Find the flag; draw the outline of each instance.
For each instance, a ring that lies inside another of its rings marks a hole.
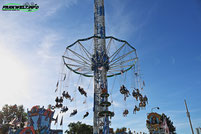
[[[61,119],[60,126],[64,125],[63,124],[63,115]]]
[[[54,124],[55,126],[58,121],[58,114],[55,120],[55,124]]]

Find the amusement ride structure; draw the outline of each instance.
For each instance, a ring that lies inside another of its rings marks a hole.
[[[9,134],[59,134],[63,133],[63,130],[55,129],[51,129],[51,123],[58,124],[58,119],[61,113],[62,114],[60,125],[61,127],[63,124],[63,113],[68,112],[70,108],[74,110],[70,113],[70,117],[75,116],[79,111],[76,105],[76,100],[80,102],[79,106],[87,105],[87,98],[93,98],[93,134],[109,134],[112,129],[108,128],[111,124],[111,118],[115,116],[114,108],[113,106],[115,101],[119,100],[124,103],[123,116],[126,117],[129,113],[126,102],[130,99],[129,96],[133,96],[135,103],[131,102],[130,105],[135,104],[133,107],[133,114],[145,108],[148,103],[148,99],[144,92],[145,82],[141,80],[141,75],[139,72],[139,66],[137,53],[135,48],[128,43],[127,41],[118,39],[114,37],[105,35],[105,23],[104,0],[94,0],[94,36],[83,39],[79,39],[71,45],[67,46],[64,54],[62,57],[62,67],[59,79],[56,85],[56,91],[57,95],[55,100],[56,104],[54,105],[49,105],[47,109],[39,106],[34,106],[28,113],[28,120],[26,124],[22,129],[16,125],[20,123],[19,119],[15,118],[10,122]],[[162,123],[158,114],[154,113],[150,113],[147,117],[147,125],[150,132],[159,131]],[[79,91],[84,98],[83,104],[81,103],[82,97],[77,98],[76,92]],[[115,92],[116,100],[113,101],[113,89],[119,89],[119,92]],[[87,107],[87,111],[83,116],[83,120],[90,115]],[[111,105],[114,110],[108,110]],[[73,79],[75,79],[78,78],[77,84]],[[93,88],[93,93],[88,90]],[[58,116],[54,117],[55,112]],[[91,85],[93,79],[93,85],[91,88]],[[123,101],[120,99],[123,95]],[[85,81],[81,80],[86,77]],[[120,80],[117,83],[116,80]],[[59,113],[56,111],[59,110]]]
[[[54,109],[60,109],[62,114],[63,113],[68,111],[68,107],[64,105],[64,98],[70,102],[76,101],[76,91],[74,91],[74,96],[70,94],[70,90],[68,90],[70,84],[72,85],[72,79],[75,77],[69,76],[73,73],[79,76],[78,82],[76,86],[75,85],[71,86],[76,88],[76,90],[80,92],[81,95],[85,96],[85,101],[82,103],[85,104],[88,96],[88,92],[87,91],[90,86],[87,88],[82,85],[78,85],[82,77],[89,78],[91,77],[93,80],[93,87],[94,91],[93,100],[94,103],[93,108],[93,133],[96,134],[102,133],[109,134],[109,127],[111,123],[110,119],[115,115],[114,111],[110,111],[109,108],[113,103],[113,100],[109,101],[109,97],[112,93],[113,86],[111,87],[108,86],[108,78],[115,79],[118,77],[122,78],[119,83],[124,82],[119,86],[120,92],[124,97],[124,102],[131,95],[129,90],[133,89],[132,94],[136,101],[140,101],[139,105],[135,105],[134,112],[135,113],[141,109],[145,108],[146,104],[148,103],[148,99],[145,94],[143,97],[142,92],[145,85],[144,81],[142,81],[139,71],[138,57],[137,56],[136,49],[132,46],[126,41],[118,39],[114,37],[105,35],[105,19],[104,4],[104,0],[94,0],[94,36],[87,38],[83,39],[79,39],[72,44],[66,47],[66,51],[62,57],[62,63],[63,67],[61,72],[61,76],[58,81],[56,85],[56,90],[54,91],[58,93],[58,96],[56,98],[56,105],[51,108]],[[76,115],[79,111],[75,108],[69,117]],[[125,116],[129,113],[128,109],[124,109],[123,116]],[[90,114],[87,111],[83,118],[87,117]],[[125,85],[125,81],[130,81],[130,85]],[[84,84],[88,83],[87,79]]]

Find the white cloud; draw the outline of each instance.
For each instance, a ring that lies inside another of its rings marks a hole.
[[[51,59],[55,59],[57,57],[53,54],[56,52],[53,51],[53,47],[57,46],[57,48],[59,44],[56,44],[58,40],[62,40],[61,39],[59,35],[54,33],[50,33],[50,34],[45,35],[42,40],[37,51],[38,55],[45,60]]]
[[[65,5],[64,3],[64,5],[67,7],[73,6],[74,5],[78,3],[78,0],[64,0]],[[80,2],[81,2],[81,1],[80,0]]]
[[[70,8],[72,6],[76,5],[78,0],[64,0],[55,2],[55,0],[49,0],[47,1],[38,1],[40,8],[41,11],[44,16],[42,17],[46,16],[44,17],[51,17],[49,16],[55,15],[55,14],[59,9],[66,8]]]

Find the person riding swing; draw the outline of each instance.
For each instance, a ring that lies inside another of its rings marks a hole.
[[[65,97],[70,99],[71,101],[71,97],[68,92],[65,94]]]
[[[55,101],[56,103],[55,107],[57,108],[61,108],[63,106],[62,102],[63,104],[63,98],[62,97],[58,98],[60,97],[56,97]]]
[[[65,91],[63,91],[62,96],[65,97]]]
[[[144,100],[143,96],[140,94],[139,93],[139,98],[140,102],[143,102]]]
[[[126,117],[129,112],[126,108],[123,113],[123,116]]]
[[[83,117],[83,119],[87,117],[89,114],[87,111]]]
[[[143,99],[145,103],[149,104],[148,103],[148,99],[146,95],[145,95]]]
[[[70,118],[71,117],[77,114],[77,109],[73,110],[74,111],[70,114]]]
[[[135,105],[135,107],[133,111],[133,114],[136,114],[136,111],[139,111],[141,109],[139,108]]]
[[[62,103],[63,103],[63,99],[64,98],[60,97],[59,102]]]
[[[121,94],[125,94],[126,92],[126,88],[123,84],[120,88],[120,92]]]
[[[56,108],[60,108],[59,107],[58,101],[55,106]]]
[[[62,107],[61,112],[64,113],[68,111],[68,107],[67,106],[63,106],[65,107]]]
[[[57,97],[56,96],[55,102],[58,103],[59,102],[59,98]]]
[[[133,90],[132,95],[136,100],[137,102],[138,100],[138,96],[137,92],[134,91],[136,90]]]
[[[64,105],[61,103],[59,105],[58,101],[55,106],[56,108],[60,108]]]
[[[128,91],[124,85],[123,84],[120,88],[120,93],[124,95],[124,101],[126,101],[126,97],[129,97],[130,93],[129,94],[129,89]]]
[[[64,99],[64,97],[67,99],[71,100],[71,97],[68,92],[63,91],[62,95]]]
[[[139,104],[139,107],[142,108],[143,107],[143,103],[142,100]]]
[[[78,85],[78,89],[82,96],[84,94],[85,97],[87,97],[87,94],[84,90],[84,89],[79,86]]]

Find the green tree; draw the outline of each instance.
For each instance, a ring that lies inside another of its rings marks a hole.
[[[166,119],[167,125],[169,129],[169,132],[173,134],[176,134],[176,129],[173,124],[173,123],[170,119],[170,117],[167,117],[163,112],[161,118],[162,122],[164,120],[162,119]]]
[[[18,106],[15,104],[16,105],[12,105],[8,106],[6,103],[5,107],[4,105],[2,109],[0,112],[0,134],[6,134],[8,132],[11,121],[13,121],[15,118],[19,123],[20,121],[20,125],[19,127],[23,128],[25,123],[27,120],[27,115],[24,111],[24,107],[22,105]]]
[[[126,132],[127,130],[127,128],[125,127],[121,127],[123,128],[117,128],[115,132],[116,134],[119,133]]]
[[[78,121],[77,123],[71,123],[68,125],[69,129],[70,130],[66,130],[65,133],[70,134],[93,134],[93,127],[90,125],[82,124],[82,123]]]

